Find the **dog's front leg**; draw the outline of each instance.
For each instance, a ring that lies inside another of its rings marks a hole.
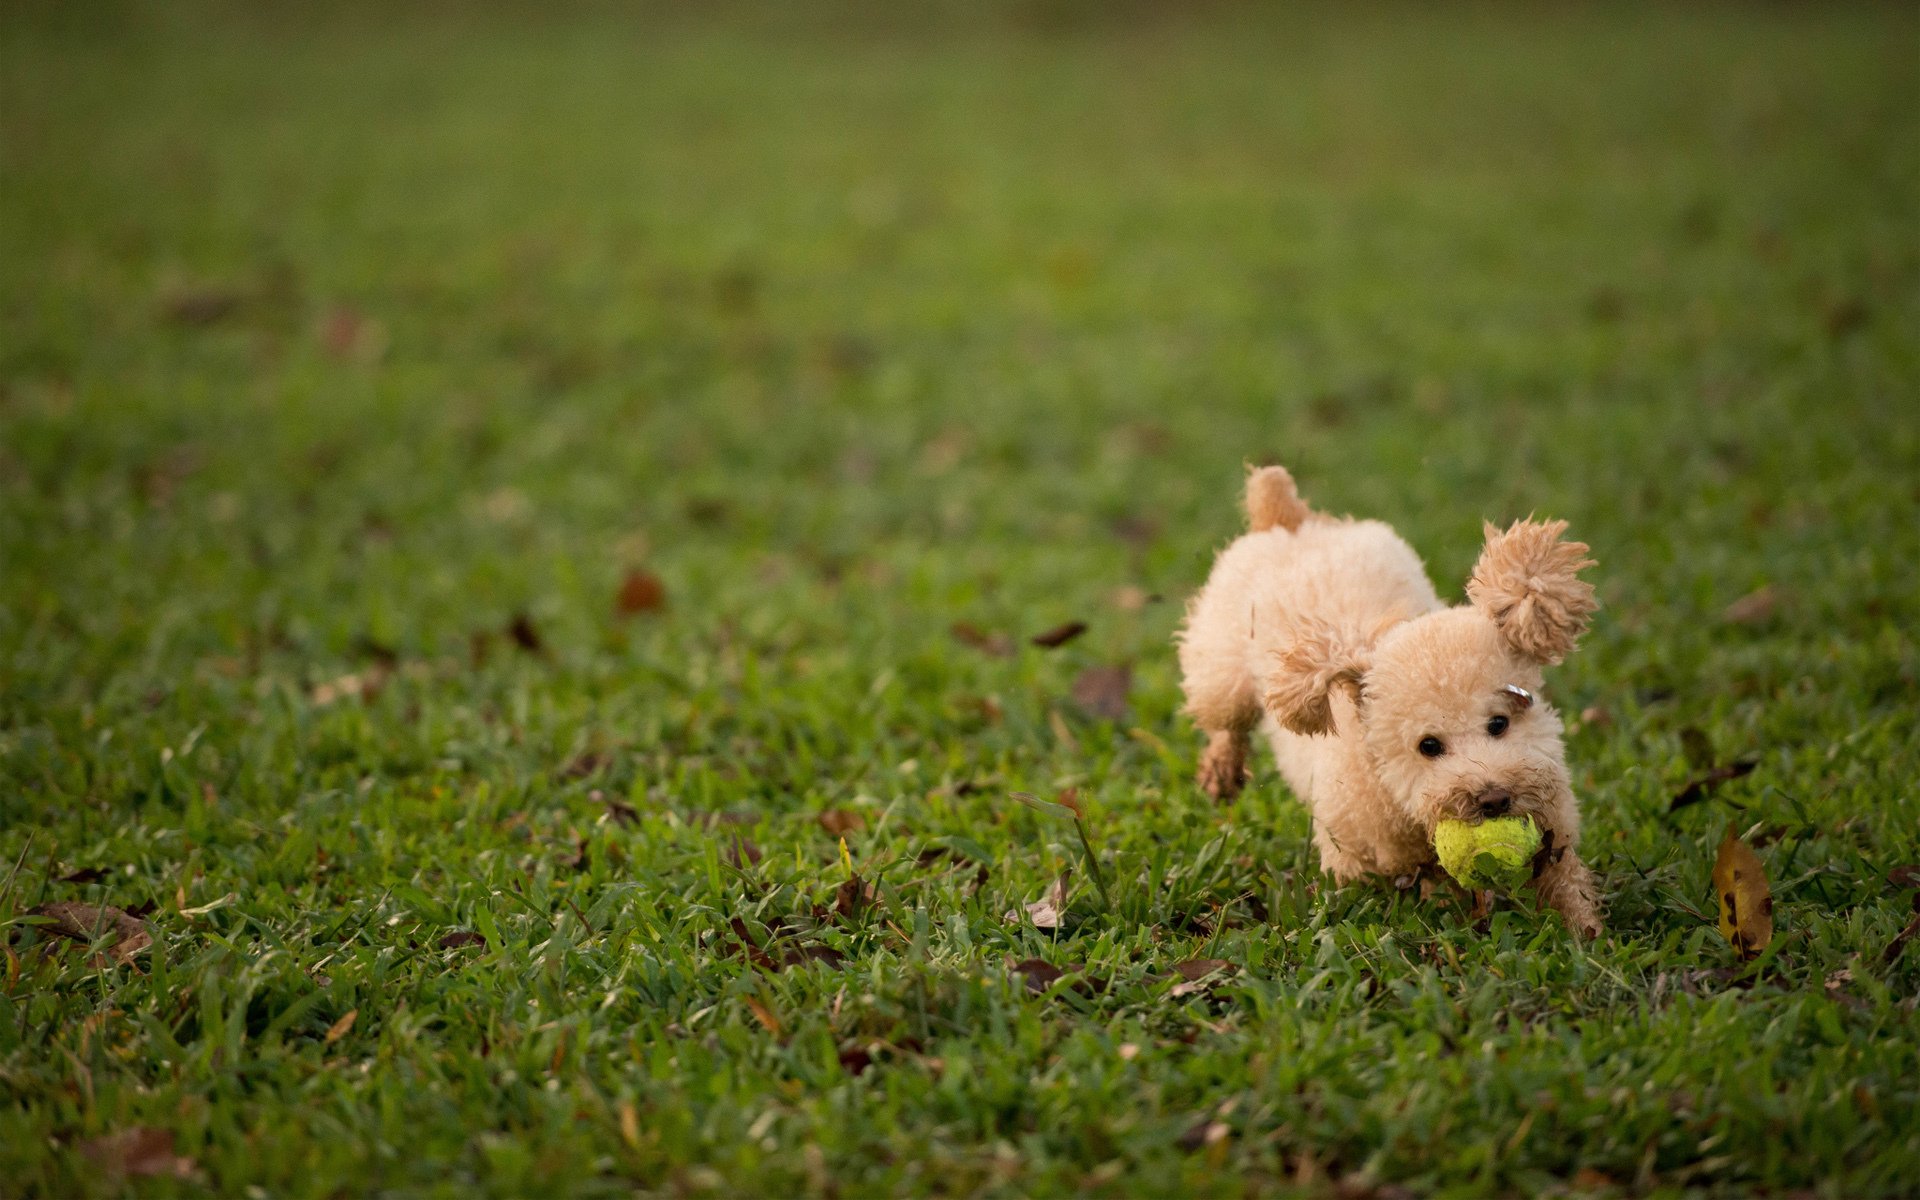
[[[1532,884],[1540,901],[1557,910],[1568,926],[1580,936],[1590,939],[1598,936],[1603,929],[1592,873],[1572,847],[1555,848],[1549,844],[1543,848]]]

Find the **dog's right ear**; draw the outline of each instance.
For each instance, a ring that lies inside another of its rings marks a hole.
[[[1357,703],[1362,678],[1370,665],[1369,647],[1357,636],[1325,622],[1303,622],[1295,625],[1291,639],[1273,653],[1263,697],[1265,707],[1286,729],[1305,736],[1334,733],[1331,698],[1334,688],[1345,688]]]

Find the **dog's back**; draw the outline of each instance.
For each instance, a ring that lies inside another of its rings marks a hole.
[[[1303,619],[1364,633],[1442,607],[1417,554],[1390,526],[1378,521],[1335,518],[1312,512],[1301,502],[1285,469],[1276,466],[1260,468],[1249,476],[1246,497],[1251,530],[1220,552],[1208,581],[1191,603],[1180,647],[1183,671],[1212,675],[1227,669],[1240,676],[1226,690],[1250,703],[1267,655]]]

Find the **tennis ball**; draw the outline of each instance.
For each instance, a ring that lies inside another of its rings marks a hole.
[[[1529,817],[1503,817],[1472,824],[1455,820],[1443,820],[1435,827],[1434,846],[1441,865],[1459,884],[1471,889],[1486,888],[1515,889],[1531,877],[1531,861],[1541,846],[1541,834]]]

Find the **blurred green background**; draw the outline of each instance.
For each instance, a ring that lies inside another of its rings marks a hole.
[[[172,1131],[195,1188],[995,1192],[1369,1188],[1896,1191],[1918,1160],[1907,896],[1883,877],[1920,853],[1913,704],[1920,667],[1920,18],[1901,5],[1157,5],[1048,2],[937,6],[5,4],[0,49],[0,847],[19,866],[0,903],[20,949],[0,1020],[4,1172],[47,1194],[115,1184],[99,1139],[132,1125]],[[1615,939],[1589,953],[1534,917],[1502,912],[1492,934],[1387,889],[1312,892],[1305,818],[1272,779],[1226,811],[1196,793],[1167,636],[1227,536],[1244,461],[1285,462],[1317,505],[1394,522],[1456,597],[1487,517],[1564,516],[1593,547],[1604,614],[1557,682]],[[886,915],[821,932],[849,964],[764,974],[724,948],[735,915],[776,932],[846,878],[823,809],[864,814],[851,846]],[[1727,818],[1758,829],[1789,943],[1750,989],[1711,929],[1707,870]],[[1067,786],[1094,803],[1125,919],[1074,887],[1075,925],[1057,940],[1000,922],[1079,853],[1071,835],[1005,798]],[[57,898],[153,908],[154,963],[112,976],[46,953],[21,917]],[[1003,987],[1003,960],[1092,963],[1113,990],[1071,1002]],[[1196,954],[1233,961],[1241,982],[1199,1013],[1154,982]],[[1666,811],[1687,777],[1736,757],[1762,764],[1710,804]],[[1121,720],[1073,699],[1084,670],[1127,664],[1133,686]],[[725,808],[749,822],[762,862],[726,864],[700,814]],[[959,838],[992,878],[926,876],[923,851]],[[660,581],[665,609],[621,616],[614,598],[632,570]],[[854,1076],[845,1056],[876,1039],[919,1047]],[[1091,631],[1050,654],[1020,639],[1072,619]],[[435,939],[491,922],[477,960]]]

